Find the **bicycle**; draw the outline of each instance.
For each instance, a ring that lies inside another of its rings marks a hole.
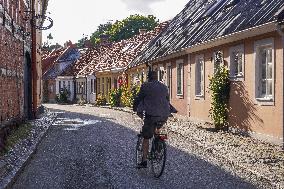
[[[167,150],[166,144],[167,134],[157,133],[155,132],[149,144],[151,144],[150,149],[148,156],[148,160],[150,161],[151,165],[151,169],[153,174],[155,178],[158,178],[163,174],[165,167],[166,160]],[[138,165],[142,160],[143,152],[142,146],[143,138],[141,132],[137,135],[138,138],[136,146],[136,163],[137,167]],[[158,128],[159,128],[165,123],[159,122],[157,123],[156,123]],[[159,170],[157,166],[160,165],[160,169]]]

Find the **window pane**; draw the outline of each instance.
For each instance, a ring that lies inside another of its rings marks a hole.
[[[232,55],[233,59],[232,63],[233,63],[232,67],[232,71],[233,75],[238,75],[238,57],[235,51],[234,53],[233,51]]]
[[[272,49],[267,49],[267,60],[269,63],[272,62]]]
[[[167,85],[169,89],[170,87],[170,82],[171,72],[171,68],[169,65],[167,68]]]
[[[95,80],[91,79],[91,93],[95,92],[94,91],[94,81]]]
[[[199,95],[200,95],[201,91],[201,85],[200,87],[201,83],[201,70],[200,59],[199,59],[196,65],[196,94]]]
[[[267,95],[272,95],[272,80],[267,80]]]
[[[261,95],[262,97],[266,96],[266,80],[262,80],[261,85]]]
[[[266,64],[262,64],[261,69],[262,74],[261,77],[262,79],[266,79]]]
[[[238,57],[238,75],[241,75],[243,71],[242,68],[243,70],[242,66],[243,62],[242,62],[243,60],[242,56],[243,57],[242,53],[239,52]]]
[[[272,79],[272,64],[268,64],[267,67],[267,79]]]
[[[182,82],[181,84],[182,80],[181,82],[182,77],[181,79],[182,71],[182,64],[179,64],[177,70],[177,93],[180,94],[182,93],[182,88],[181,90]]]

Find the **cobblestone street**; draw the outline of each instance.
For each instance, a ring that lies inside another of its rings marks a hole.
[[[46,107],[58,114],[57,118],[38,147],[37,151],[31,160],[17,179],[12,188],[26,188],[30,189],[47,188],[154,188],[218,188],[222,189],[235,188],[245,189],[250,188],[262,188],[267,187],[252,181],[248,177],[245,181],[239,174],[234,173],[234,169],[226,169],[211,161],[210,158],[206,159],[206,155],[198,154],[196,149],[197,147],[180,135],[173,132],[169,133],[170,137],[168,144],[168,153],[165,174],[159,179],[155,179],[151,174],[150,169],[142,170],[135,169],[135,148],[136,136],[141,126],[142,122],[137,116],[130,113],[114,110],[87,106],[65,105],[59,105],[47,104]]]

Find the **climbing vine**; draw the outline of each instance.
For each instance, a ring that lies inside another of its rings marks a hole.
[[[215,126],[216,130],[227,130],[228,128],[228,118],[229,104],[228,106],[229,101],[230,85],[229,74],[229,70],[224,66],[220,64],[223,62],[223,57],[222,53],[219,51],[215,53],[214,60],[214,64],[217,65],[215,69],[215,74],[210,78],[209,89],[211,92],[211,107],[209,111],[209,115],[213,121]]]

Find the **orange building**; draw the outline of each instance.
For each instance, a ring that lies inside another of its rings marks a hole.
[[[220,1],[203,2],[199,1],[190,1],[185,7],[170,23],[167,29],[162,32],[143,53],[133,61],[132,65],[150,64],[154,70],[158,71],[160,80],[164,82],[169,88],[172,104],[178,109],[179,113],[201,121],[210,121],[209,112],[211,101],[209,86],[209,76],[214,76],[214,70],[218,65],[214,59],[216,52],[221,53],[223,63],[230,71],[231,88],[230,97],[229,128],[236,131],[248,133],[259,138],[279,144],[283,144],[283,88],[283,67],[284,27],[283,23],[284,15],[284,1],[278,0],[257,2],[251,1]]]

